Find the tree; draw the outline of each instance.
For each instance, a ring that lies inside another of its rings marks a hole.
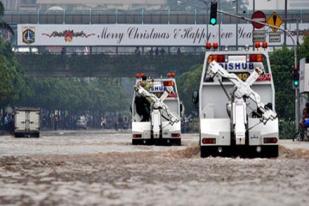
[[[10,48],[9,43],[5,42],[3,42],[0,38],[0,106],[4,106],[9,103],[18,99],[21,95],[26,93],[26,88],[22,73],[20,72],[18,64]]]
[[[185,111],[187,112],[194,111],[194,106],[192,102],[192,95],[194,91],[198,91],[199,89],[200,82],[202,70],[202,65],[197,65],[193,67],[188,71],[189,72],[184,73],[180,76],[177,79],[178,90],[180,98],[183,103],[185,107]]]
[[[302,45],[300,45],[300,47],[298,51],[299,53],[299,57],[300,59],[305,57],[309,58],[309,36],[306,36],[304,39],[304,41]]]
[[[4,11],[4,7],[2,2],[0,2],[0,30],[6,30],[10,32],[12,34],[14,34],[14,32],[11,26],[4,21],[3,19]]]
[[[292,70],[294,63],[294,55],[293,51],[287,48],[283,48],[275,51],[270,55],[270,60],[276,92],[276,111],[278,114],[279,118],[287,120],[294,117],[294,92],[292,84]]]
[[[115,80],[106,78],[104,79],[96,78],[91,80],[87,80],[78,78],[49,78],[45,79],[37,78],[32,78],[27,80],[30,90],[30,92],[16,103],[18,105],[24,105],[36,107],[39,107],[50,110],[57,110],[77,112],[93,111],[95,112],[118,111],[124,111],[129,109],[130,101],[123,92],[124,88],[120,85],[112,82]]]

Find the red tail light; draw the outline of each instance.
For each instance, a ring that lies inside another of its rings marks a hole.
[[[174,138],[180,138],[181,134],[180,136],[180,133],[173,133],[170,135]]]
[[[214,138],[203,138],[202,141],[203,144],[216,144],[216,139]]]
[[[225,56],[223,55],[210,55],[208,58],[208,63],[213,62],[211,61],[222,62],[220,63],[225,62]]]
[[[278,142],[278,138],[274,137],[265,137],[263,140],[264,144],[276,144]]]
[[[262,54],[252,54],[251,56],[250,54],[249,61],[252,62],[263,62],[264,59]]]
[[[133,138],[141,138],[142,136],[142,134],[133,134]]]

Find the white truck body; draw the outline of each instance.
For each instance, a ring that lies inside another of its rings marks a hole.
[[[200,85],[199,94],[200,139],[201,157],[221,155],[233,155],[231,154],[242,155],[252,154],[255,156],[263,155],[278,156],[278,140],[279,136],[278,127],[278,118],[262,123],[260,117],[257,117],[257,103],[248,97],[239,99],[234,97],[235,93],[239,92],[231,79],[221,79],[216,76],[212,78],[208,75],[209,66],[213,60],[218,60],[219,65],[223,68],[230,74],[235,74],[242,79],[241,84],[247,82],[251,89],[260,96],[261,102],[272,104],[271,110],[275,111],[275,92],[268,54],[260,51],[212,51],[206,53]],[[256,66],[264,70],[264,74],[255,81],[249,76],[254,73]],[[254,62],[254,56],[263,57],[263,61],[259,59],[260,62]],[[237,122],[242,122],[245,124],[237,124]]]
[[[15,111],[14,126],[15,124],[14,133],[15,137],[31,137],[29,136],[39,137],[40,133],[40,109],[34,108],[16,108]]]
[[[167,78],[165,79],[155,79],[151,80],[153,85],[149,92],[150,93],[155,95],[159,94],[158,97],[163,96],[166,89],[168,87],[172,88],[172,94],[170,94],[163,100],[163,104],[167,106],[168,110],[180,120],[173,123],[162,117],[161,111],[157,109],[150,109],[150,117],[149,121],[142,121],[142,116],[138,114],[135,99],[139,95],[136,90],[133,95],[132,108],[132,144],[168,144],[181,145],[181,123],[180,119],[181,113],[181,105],[177,91],[176,82],[174,78]],[[142,80],[137,78],[136,85]],[[170,84],[170,86],[165,86],[166,83]]]

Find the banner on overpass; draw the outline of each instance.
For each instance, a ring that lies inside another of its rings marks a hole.
[[[219,32],[219,25],[212,26],[202,25],[164,24],[155,25],[145,24],[101,24],[77,25],[61,24],[57,25],[51,24],[19,24],[17,29],[18,35],[18,45],[21,46],[203,46],[207,42],[217,42],[224,46],[232,46],[236,44],[236,25],[232,24],[222,24]],[[252,31],[253,29],[251,24],[238,24],[238,41],[239,45],[252,45]],[[300,24],[301,34],[306,32],[309,28],[309,24]],[[281,42],[271,43],[271,45],[281,45],[283,41],[283,33],[281,36]],[[296,27],[296,24],[291,24],[287,27],[293,31]],[[289,37],[287,44],[291,45],[292,43]],[[303,37],[299,38],[302,42]]]

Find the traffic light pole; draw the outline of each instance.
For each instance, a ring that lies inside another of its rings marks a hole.
[[[291,33],[288,29],[283,29],[280,27],[275,26],[267,24],[267,23],[254,20],[251,19],[243,16],[232,14],[226,12],[221,10],[217,10],[218,13],[222,14],[236,18],[241,19],[248,22],[261,24],[265,26],[279,30],[283,32],[288,35],[291,39],[293,44],[294,56],[294,68],[297,69],[298,67],[297,47],[297,44]],[[299,92],[298,87],[296,87],[294,88],[295,98],[295,128],[297,132],[299,129],[299,111],[300,113],[299,104]]]

